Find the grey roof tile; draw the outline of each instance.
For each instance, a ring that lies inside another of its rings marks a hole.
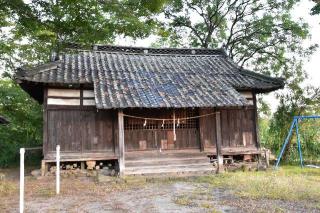
[[[141,52],[142,50],[135,48],[108,46],[105,48],[100,47],[100,51],[78,51],[63,54],[60,60],[43,65],[17,74],[17,78],[26,81],[45,83],[80,84],[93,84],[97,108],[117,108],[148,107],[152,108],[165,107],[203,107],[226,106],[244,106],[248,104],[247,100],[239,94],[236,90],[251,89],[259,92],[270,91],[283,87],[284,81],[241,69],[221,51],[215,50],[195,49],[196,54],[189,49],[163,49],[145,48],[149,53]],[[160,54],[162,49],[165,54]]]

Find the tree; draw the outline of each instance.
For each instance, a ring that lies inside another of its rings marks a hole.
[[[13,54],[14,50],[13,45],[13,41],[12,36],[8,35],[11,34],[8,32],[11,27],[12,29],[13,25],[12,21],[10,18],[10,13],[9,8],[5,7],[5,3],[1,1],[0,4],[0,72],[11,66],[12,66],[12,61],[9,56]]]
[[[19,161],[19,148],[23,147],[38,146],[42,144],[42,107],[26,93],[15,83],[8,79],[5,80],[0,80],[0,115],[4,116],[10,121],[9,125],[1,125],[0,128],[0,167],[7,166],[11,163]]]
[[[311,9],[311,14],[314,15],[319,15],[320,13],[320,2],[316,0],[313,0],[315,3],[314,7]]]
[[[53,50],[58,53],[64,49],[68,43],[86,44],[103,43],[112,43],[116,36],[122,35],[137,38],[141,38],[147,36],[155,27],[156,23],[153,18],[154,14],[158,13],[163,5],[166,3],[166,0],[154,0],[150,1],[142,0],[79,0],[75,1],[71,0],[32,0],[29,4],[22,0],[9,0],[1,3],[0,15],[4,13],[14,26],[5,30],[10,31],[14,45],[9,48],[12,51],[2,60],[6,62],[11,61],[11,69],[23,65],[44,62],[48,61]],[[3,24],[0,28],[4,28]]]
[[[215,48],[223,46],[229,56],[241,66],[245,66],[249,67],[253,70],[276,76],[283,76],[289,80],[297,82],[305,73],[301,73],[301,59],[308,55],[314,50],[314,46],[307,48],[303,48],[302,41],[308,38],[309,34],[307,24],[301,20],[297,21],[293,20],[290,14],[293,8],[298,1],[289,1],[231,0],[178,0],[166,7],[164,14],[167,19],[162,22],[162,27],[159,31],[159,35],[162,37],[161,44],[167,44],[173,46],[189,46],[207,48],[211,47]],[[296,74],[301,77],[295,79],[291,78]]]

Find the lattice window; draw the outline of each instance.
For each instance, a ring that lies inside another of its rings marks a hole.
[[[158,125],[159,125],[157,121],[153,121],[149,120],[145,123],[145,121],[141,119],[140,119],[125,117],[124,120],[124,126],[125,130],[129,130],[146,129],[158,129]]]
[[[124,117],[124,126],[125,130],[132,130],[145,129],[149,130],[158,129],[173,129],[173,120],[145,120],[137,118]],[[186,120],[181,118],[183,118],[197,116],[199,111],[195,110],[191,110],[187,109],[189,110],[176,110],[175,113],[176,121],[175,119],[176,129],[181,129],[198,128],[198,118],[190,119]],[[173,111],[164,111],[160,113],[159,112],[157,117],[153,117],[155,118],[160,119],[173,119]],[[141,114],[139,115],[139,117],[151,117]]]

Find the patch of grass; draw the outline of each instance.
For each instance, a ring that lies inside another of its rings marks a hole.
[[[174,198],[173,202],[178,205],[185,206],[196,206],[198,205],[194,202],[193,202],[191,198],[190,198],[186,195],[179,195],[181,196],[176,196],[178,197]]]
[[[277,207],[273,210],[277,213],[282,213],[287,212],[285,210],[279,207]]]
[[[0,197],[3,196],[5,196],[11,194],[17,190],[17,188],[16,184],[13,183],[9,181],[3,181],[5,180],[1,181],[0,182]]]
[[[272,170],[269,170],[265,172],[243,172],[227,173],[219,175],[198,177],[198,181],[208,183],[214,187],[219,187],[233,190],[235,194],[241,197],[246,197],[254,199],[278,199],[292,201],[296,201],[303,200],[318,203],[320,202],[320,169],[302,168],[290,166],[285,166],[276,171]]]
[[[146,178],[142,177],[130,176],[126,176],[128,177],[124,177],[124,179],[125,183],[126,183],[130,185],[142,185],[146,184],[147,181]]]
[[[56,192],[52,189],[46,188],[39,188],[37,191],[37,195],[41,196],[42,197],[50,197],[55,196]]]
[[[201,203],[201,205],[200,205],[202,208],[211,209],[214,207],[209,203]]]
[[[207,209],[206,212],[215,213],[220,213],[221,211],[216,210],[214,206],[212,204],[208,203],[201,203],[200,206],[201,207],[205,209]]]

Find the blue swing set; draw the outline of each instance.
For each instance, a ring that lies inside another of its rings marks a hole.
[[[297,139],[298,149],[300,160],[300,164],[302,169],[303,167],[303,158],[302,154],[300,137],[299,132],[299,121],[302,121],[306,119],[319,119],[320,117],[320,115],[311,115],[309,116],[294,116],[294,118],[291,124],[291,126],[288,134],[283,145],[280,153],[277,159],[277,161],[275,167],[277,169],[286,147],[288,144],[295,128]]]

